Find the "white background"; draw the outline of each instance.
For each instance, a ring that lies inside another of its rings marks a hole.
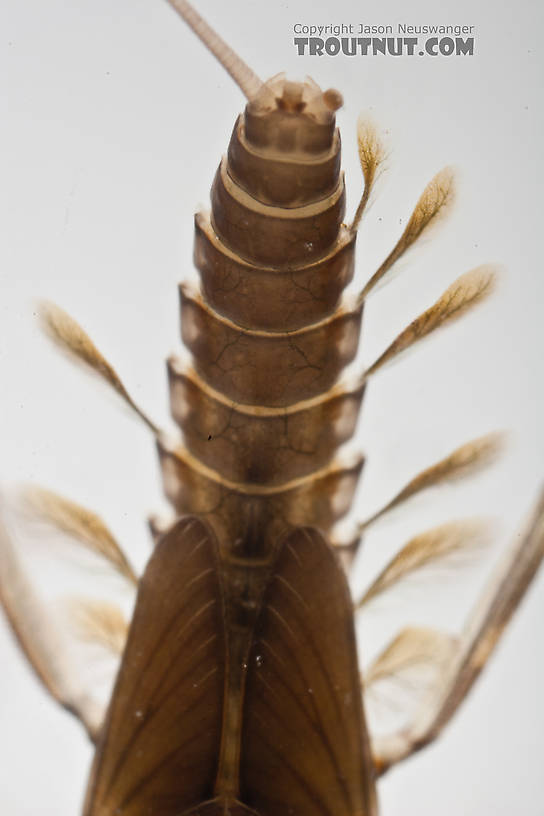
[[[176,282],[191,272],[192,212],[207,204],[209,184],[243,101],[240,92],[162,0],[55,0],[15,3],[1,3],[2,194],[0,381],[2,385],[0,459],[3,484],[35,480],[100,511],[140,566],[148,551],[145,515],[163,506],[152,440],[95,384],[58,357],[36,330],[32,298],[45,295],[73,313],[117,367],[135,397],[160,424],[168,425],[164,357],[178,346]],[[537,94],[541,81],[538,46],[543,17],[538,3],[416,1],[268,3],[202,0],[198,8],[263,79],[284,70],[297,79],[307,73],[324,87],[337,87],[346,103],[340,115],[351,213],[361,187],[355,144],[356,115],[367,109],[388,133],[389,165],[360,233],[358,280],[365,281],[395,241],[420,191],[438,168],[453,163],[460,168],[459,200],[450,221],[402,265],[399,276],[368,302],[361,359],[368,364],[392,337],[462,272],[485,261],[499,261],[505,269],[498,294],[489,304],[377,377],[366,396],[358,441],[369,457],[354,513],[357,518],[375,508],[421,468],[471,437],[496,428],[512,429],[510,453],[491,475],[422,499],[368,535],[357,579],[362,582],[409,536],[434,523],[477,512],[496,514],[503,521],[491,561],[515,534],[535,499],[543,478],[542,379],[541,125]],[[543,814],[541,773],[544,748],[542,705],[544,583],[539,578],[480,683],[440,742],[386,777],[379,786],[383,816],[499,816]],[[0,809],[9,816],[73,816],[80,808],[91,751],[78,725],[46,698],[2,629]],[[474,57],[375,57],[299,58],[291,42],[295,23],[432,23],[476,25]],[[467,615],[479,583],[457,574],[444,589],[422,584],[421,598],[401,597],[369,615],[361,630],[362,651],[368,656],[394,627]]]

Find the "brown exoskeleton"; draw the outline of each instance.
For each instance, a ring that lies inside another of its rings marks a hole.
[[[349,597],[334,555],[320,534],[291,528],[314,526],[327,533],[347,506],[361,462],[332,464],[337,445],[351,434],[367,377],[395,354],[485,296],[493,281],[490,269],[480,269],[457,282],[348,388],[334,384],[344,364],[354,355],[363,301],[374,283],[432,222],[449,200],[449,175],[434,179],[418,205],[393,255],[352,304],[337,305],[338,295],[351,276],[355,232],[383,154],[374,131],[361,129],[360,150],[367,189],[352,225],[345,228],[333,112],[340,100],[337,94],[277,79],[263,86],[250,75],[248,117],[234,135],[230,155],[215,184],[213,224],[202,215],[197,222],[196,260],[202,276],[202,296],[182,290],[184,340],[194,355],[196,373],[170,362],[173,414],[185,432],[185,449],[171,445],[158,433],[166,490],[179,514],[198,514],[213,528],[182,520],[163,537],[142,580],[134,621],[105,730],[95,712],[54,663],[40,611],[36,612],[30,591],[26,597],[6,541],[6,608],[29,657],[54,695],[85,721],[93,738],[101,734],[86,813],[145,812],[173,813],[252,809],[263,814],[287,810],[374,813],[374,776],[433,738],[454,710],[480,669],[541,557],[540,515],[492,590],[500,605],[485,603],[463,641],[456,643],[436,632],[408,631],[397,644],[396,661],[440,656],[439,681],[422,717],[404,732],[375,743],[371,759],[360,700]],[[473,527],[455,524],[414,541],[360,600],[362,607],[389,583],[425,561],[470,545]],[[35,510],[98,547],[130,582],[135,572],[93,517],[47,493],[32,496]],[[64,313],[49,307],[45,320],[56,338],[106,377],[116,390],[132,402],[114,371]],[[445,458],[405,489],[403,497],[466,469],[490,453],[493,442],[480,440]],[[159,634],[172,618],[181,627],[158,648]],[[174,641],[180,647],[167,685],[162,685]],[[275,165],[273,172],[250,168],[248,158]],[[388,667],[385,657],[370,672],[378,682]],[[358,540],[334,543],[349,556]],[[31,616],[41,624],[24,629]],[[313,175],[326,177],[317,188]]]

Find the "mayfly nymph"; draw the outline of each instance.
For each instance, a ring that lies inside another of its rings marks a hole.
[[[211,211],[195,215],[194,258],[200,285],[180,284],[181,333],[192,362],[168,359],[170,409],[181,434],[168,435],[137,405],[118,374],[80,326],[57,305],[41,305],[44,329],[60,347],[101,376],[144,422],[156,440],[165,492],[173,511],[172,521],[151,524],[155,548],[141,576],[99,516],[70,500],[37,487],[25,494],[25,510],[100,558],[134,591],[136,600],[130,625],[117,607],[94,600],[79,604],[79,622],[86,635],[122,656],[108,708],[100,706],[83,678],[75,673],[54,622],[28,580],[6,524],[0,527],[2,554],[1,590],[6,616],[29,661],[52,697],[80,719],[96,747],[83,816],[220,816],[338,815],[377,816],[377,782],[382,774],[434,740],[450,720],[484,666],[543,558],[544,510],[542,498],[528,526],[493,575],[488,588],[459,638],[435,628],[404,626],[361,677],[354,618],[380,596],[419,571],[471,552],[488,536],[484,525],[474,518],[442,524],[412,537],[353,601],[345,575],[369,526],[414,496],[454,478],[469,475],[494,459],[501,442],[495,433],[472,440],[430,464],[410,480],[380,509],[357,523],[352,535],[342,539],[337,524],[350,509],[365,458],[340,450],[354,435],[366,387],[373,375],[428,335],[460,318],[488,297],[495,285],[495,269],[485,264],[465,272],[389,343],[365,370],[347,378],[344,370],[355,361],[367,297],[450,206],[454,182],[449,168],[438,172],[424,190],[393,249],[363,286],[345,292],[354,277],[357,233],[386,154],[375,126],[362,121],[357,138],[365,189],[351,221],[345,222],[346,200],[336,113],[342,104],[341,92],[277,75],[263,83],[184,0],[170,2],[217,57],[248,98],[211,187]],[[423,708],[412,721],[392,733],[372,734],[366,715],[366,700],[387,678],[403,681],[418,663],[433,669]]]

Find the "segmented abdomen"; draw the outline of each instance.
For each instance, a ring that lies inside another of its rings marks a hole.
[[[224,544],[258,538],[260,552],[292,525],[313,525],[325,531],[349,508],[362,460],[342,465],[331,464],[338,446],[353,435],[364,387],[361,379],[352,388],[335,386],[341,371],[356,355],[363,305],[358,301],[351,307],[339,299],[353,275],[355,234],[342,224],[345,205],[344,179],[340,172],[340,141],[332,113],[325,124],[296,112],[277,110],[263,114],[251,102],[234,127],[227,157],[222,160],[212,187],[212,215],[197,214],[194,260],[201,277],[201,292],[180,286],[182,339],[193,355],[193,370],[172,359],[168,362],[172,413],[184,434],[184,449],[159,446],[166,490],[177,512],[207,516]]]

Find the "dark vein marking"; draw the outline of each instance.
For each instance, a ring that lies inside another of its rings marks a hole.
[[[329,689],[333,704],[336,709],[341,730],[345,735],[346,744],[349,744],[348,725],[345,720],[339,704],[337,692],[323,662],[321,654],[317,648],[312,633],[301,622],[297,615],[293,614],[299,630],[304,636],[303,641],[309,645],[325,683]],[[344,783],[336,754],[328,737],[328,730],[323,727],[323,722],[313,696],[310,696],[310,703],[313,709],[322,734],[323,742],[342,782],[342,786],[346,799],[350,804],[350,797]],[[281,626],[287,629],[291,640],[294,644],[294,648],[288,649],[293,659],[293,663],[302,679],[306,688],[310,687],[305,674],[298,658],[297,639],[292,630],[284,619],[273,606],[268,605],[268,610],[274,615]]]
[[[327,816],[334,816],[315,791],[308,783],[289,762],[287,758],[282,752],[266,739],[262,730],[258,732],[261,738],[261,741],[273,756],[288,770],[298,783],[302,791],[304,791],[312,802],[316,809]],[[270,779],[268,775],[265,782],[270,783]],[[266,769],[262,768],[262,772],[266,774]],[[254,766],[254,769],[258,769],[261,766]]]
[[[159,711],[161,702],[169,696],[170,689],[155,703],[153,714],[141,721],[133,731],[128,735],[128,739],[123,748],[118,751],[117,760],[112,770],[107,790],[109,791],[113,785],[120,771],[128,758],[128,754],[139,736],[149,722],[153,715]],[[161,687],[173,666],[177,665],[179,654],[184,653],[188,640],[184,640],[155,684],[153,688],[148,694],[148,702],[153,703],[154,697]],[[185,672],[179,680],[181,684],[189,674],[194,671],[207,659],[208,655],[204,655],[201,661],[196,664],[190,662]],[[134,707],[134,698],[139,690],[139,682],[134,687],[130,696],[123,708],[130,711]],[[208,607],[216,602],[212,601],[205,606]]]

